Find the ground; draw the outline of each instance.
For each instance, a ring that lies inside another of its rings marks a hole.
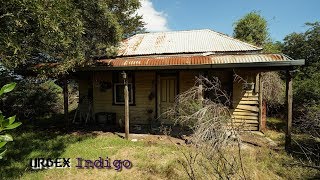
[[[130,141],[123,139],[122,134],[98,131],[67,131],[55,129],[41,129],[19,128],[13,134],[16,140],[8,146],[8,152],[5,159],[0,161],[0,175],[1,179],[92,179],[187,179],[187,176],[179,162],[184,160],[182,155],[179,149],[188,147],[183,140],[162,135],[132,135]],[[283,149],[283,133],[273,130],[265,132],[265,135],[261,134],[244,134],[242,137],[243,143],[242,152],[245,171],[249,179],[309,179],[320,178],[320,173],[315,170],[294,165],[297,160],[293,156],[287,155]],[[124,167],[119,171],[113,169],[79,169],[75,167],[77,163],[77,158],[95,160],[101,157],[103,158],[108,157],[110,161],[119,160],[131,160],[132,166],[129,170]],[[38,157],[58,157],[71,158],[72,168],[60,169],[36,170],[32,170],[29,164],[30,159]]]

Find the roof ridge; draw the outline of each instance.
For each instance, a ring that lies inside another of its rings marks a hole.
[[[155,34],[170,33],[177,33],[186,32],[184,33],[195,31],[201,31],[208,30],[212,31],[211,30],[207,28],[205,29],[197,29],[183,30],[166,31],[157,32],[153,32],[139,33],[134,35],[134,36],[137,35],[144,35]]]
[[[239,42],[250,46],[258,49],[264,49],[260,47],[259,47],[243,41],[238,39],[225,34],[217,31],[211,30],[209,28],[210,32],[215,33],[219,35],[223,36],[229,39],[238,41]]]

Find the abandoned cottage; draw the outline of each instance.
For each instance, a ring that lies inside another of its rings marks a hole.
[[[177,94],[185,91],[195,85],[196,77],[200,75],[218,77],[224,90],[229,94],[232,102],[230,108],[235,121],[244,122],[246,129],[258,131],[264,128],[265,121],[262,104],[262,86],[260,73],[270,71],[278,71],[283,70],[287,71],[287,89],[286,87],[288,109],[292,108],[292,78],[290,72],[293,66],[304,65],[304,60],[294,60],[283,54],[264,54],[260,48],[214,31],[205,29],[206,30],[197,30],[153,33],[137,34],[123,41],[120,46],[117,57],[110,59],[100,59],[92,66],[79,69],[74,75],[79,83],[79,107],[74,122],[83,121],[93,121],[106,124],[115,125],[123,123],[125,116],[124,81],[121,73],[125,72],[128,84],[129,110],[130,125],[146,125],[156,122],[166,124],[172,124],[173,122],[161,115],[174,101]],[[245,79],[246,83],[233,80],[235,73]],[[288,122],[292,117],[288,113]]]

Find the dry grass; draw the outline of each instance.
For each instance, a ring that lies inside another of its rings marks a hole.
[[[111,133],[69,133],[63,134],[44,131],[31,132],[27,131],[19,135],[9,150],[6,162],[0,162],[1,169],[0,170],[1,179],[102,179],[186,179],[188,178],[178,160],[183,160],[182,154],[178,151],[176,145],[191,151],[194,150],[185,145],[177,145],[171,141],[165,140],[163,136],[151,136],[152,138],[142,138],[137,142],[127,141]],[[306,168],[289,165],[295,162],[294,158],[288,155],[282,150],[275,151],[265,147],[260,147],[244,144],[242,147],[242,154],[246,176],[249,179],[310,179],[319,177],[319,172]],[[45,155],[55,157],[67,157],[71,158],[71,162],[75,163],[75,158],[79,157],[91,159],[96,159],[101,156],[109,156],[111,160],[118,159],[129,159],[133,164],[132,169],[124,169],[120,172],[110,169],[80,169],[74,168],[75,164],[69,169],[56,169],[31,171],[28,164],[28,159]],[[42,139],[48,133],[56,135]],[[21,147],[21,141],[27,143]],[[59,151],[59,154],[53,153]],[[10,173],[14,170],[14,174]],[[36,144],[37,142],[42,144]]]
[[[144,139],[137,142],[126,141],[118,136],[111,133],[100,133],[96,136],[82,141],[68,145],[65,150],[59,157],[71,157],[72,168],[68,169],[53,169],[41,171],[28,171],[18,178],[25,179],[135,179],[133,180],[142,179],[180,179],[184,177],[176,163],[177,157],[175,154],[175,145],[166,141],[164,142],[160,140],[151,142],[149,139]],[[100,157],[105,157],[108,156],[111,160],[120,159],[128,159],[133,163],[133,167],[130,169],[123,169],[119,172],[113,169],[79,169],[75,168],[76,160],[75,158],[79,157],[94,160]],[[83,136],[78,134],[72,136]]]

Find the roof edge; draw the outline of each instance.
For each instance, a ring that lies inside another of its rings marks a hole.
[[[209,51],[191,52],[173,53],[160,53],[148,54],[130,55],[118,55],[114,57],[117,58],[131,58],[142,57],[159,56],[173,56],[190,55],[202,55],[208,53],[210,53],[210,55],[239,55],[244,54],[242,55],[255,54],[276,54],[274,53],[258,53],[262,51],[259,49],[255,50],[233,51]]]
[[[159,70],[163,69],[167,70],[172,69],[210,69],[231,68],[260,68],[267,67],[272,68],[285,69],[294,66],[304,65],[306,60],[302,59],[298,59],[300,60],[294,60],[284,61],[280,63],[278,62],[265,62],[245,63],[239,63],[219,64],[212,64],[192,65],[172,65],[152,66],[137,66],[117,67],[111,67],[101,66],[88,68],[88,69],[93,70]]]

